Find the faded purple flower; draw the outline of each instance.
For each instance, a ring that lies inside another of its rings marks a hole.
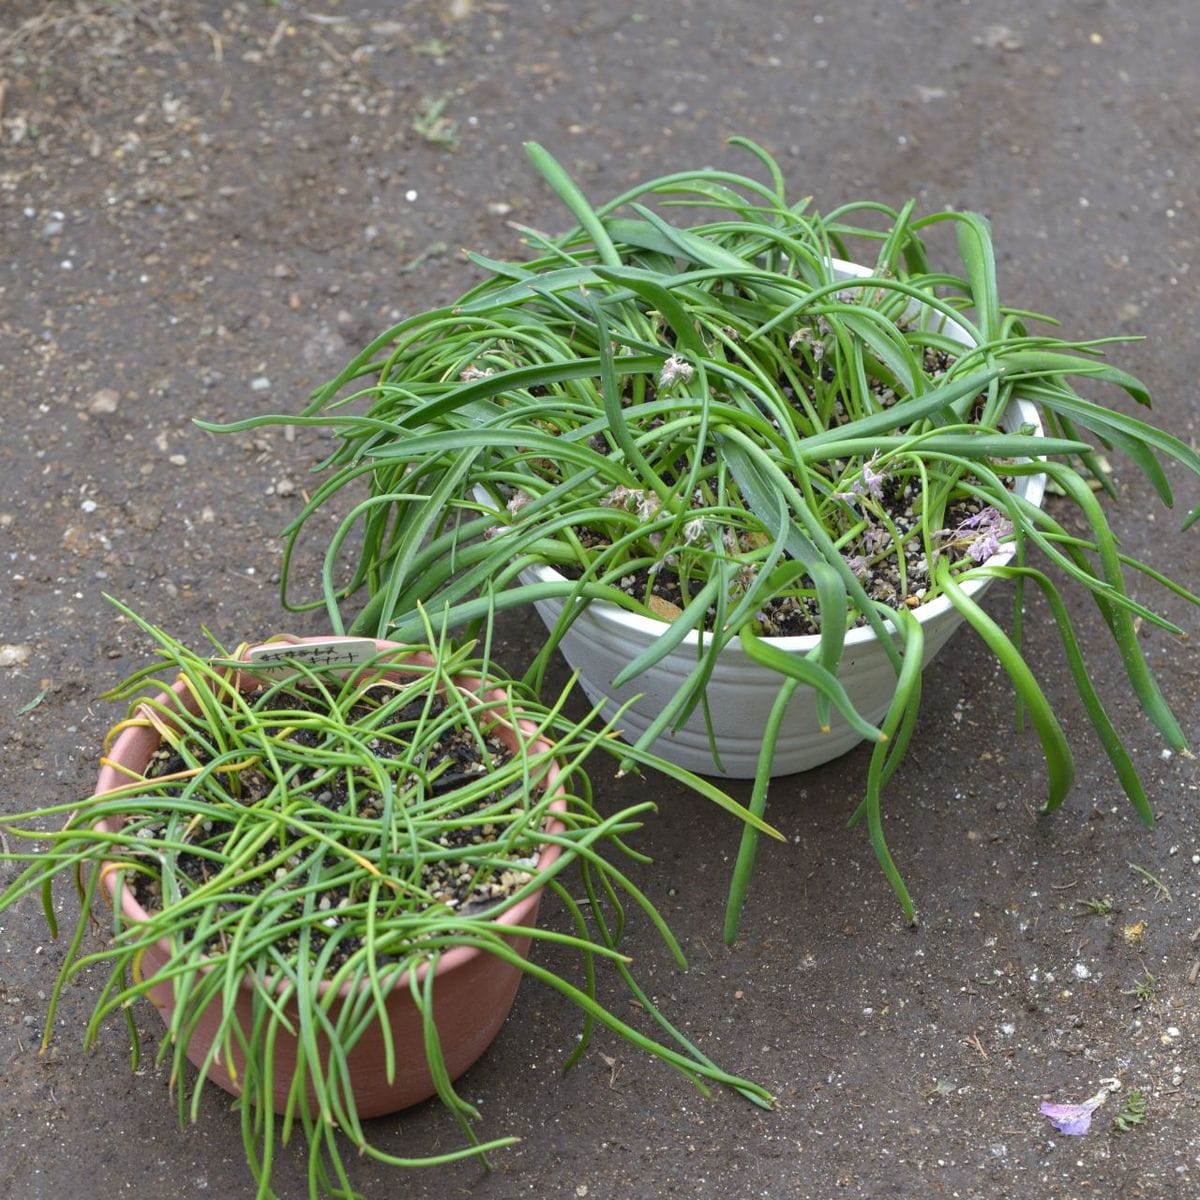
[[[516,490],[509,499],[506,506],[507,510],[511,516],[515,516],[529,503],[531,499],[530,495],[522,490]]]
[[[1118,1080],[1107,1081],[1098,1093],[1080,1104],[1054,1104],[1044,1101],[1040,1107],[1040,1112],[1050,1120],[1057,1130],[1068,1136],[1081,1136],[1087,1133],[1091,1124],[1093,1113],[1106,1102],[1110,1093],[1120,1087]]]
[[[962,521],[958,527],[958,531],[973,529],[978,529],[986,527],[993,523],[1000,514],[993,506],[986,506]]]
[[[968,546],[967,551],[968,555],[978,563],[982,563],[999,552],[1000,542],[995,533],[990,532],[979,537]]]
[[[889,477],[886,472],[877,472],[873,468],[878,456],[877,450],[867,462],[863,464],[859,478],[853,480],[849,491],[839,491],[832,493],[833,498],[851,502],[860,497],[866,495],[877,501],[882,501],[884,497],[883,488]]]
[[[1000,551],[1001,540],[1011,534],[1013,530],[1012,523],[993,507],[989,506],[960,523],[958,532],[973,531],[975,535],[965,550],[976,563],[981,563]]]
[[[861,482],[867,493],[874,499],[878,501],[883,499],[883,485],[888,477],[884,472],[875,472],[872,468],[878,457],[877,450],[868,462],[863,464]]]
[[[1001,541],[1012,534],[1013,527],[1010,521],[994,507],[987,506],[965,519],[954,529],[940,530],[936,536],[948,538],[964,547],[967,554],[977,563],[982,563],[1001,551]]]

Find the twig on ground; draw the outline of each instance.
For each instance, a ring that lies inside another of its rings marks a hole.
[[[1154,886],[1156,896],[1168,902],[1171,902],[1171,893],[1169,889],[1161,880],[1144,868],[1131,862],[1127,862],[1128,867],[1141,876],[1148,882]]]
[[[208,35],[212,44],[212,51],[214,63],[223,63],[223,40],[219,31],[214,27],[208,23],[203,21],[199,23],[199,28]]]
[[[963,1038],[964,1043],[974,1049],[984,1061],[989,1061],[989,1057],[977,1033]]]

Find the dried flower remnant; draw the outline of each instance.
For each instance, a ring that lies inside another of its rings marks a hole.
[[[982,563],[1000,551],[1002,540],[1012,534],[1013,527],[1010,521],[994,507],[987,506],[961,522],[954,530],[941,530],[938,536],[949,537],[953,543],[965,544],[966,553],[977,563]]]
[[[657,514],[661,506],[661,500],[657,494],[651,493],[643,493],[637,505],[637,514],[642,523],[649,522]]]
[[[602,506],[627,510],[631,499],[635,505],[641,498],[642,493],[629,488],[623,484],[619,484],[598,501]]]
[[[870,555],[877,555],[888,547],[892,540],[891,532],[882,526],[871,524],[862,534],[862,546]]]
[[[662,501],[657,494],[639,489],[632,489],[619,484],[600,499],[600,504],[605,507],[613,508],[630,513],[635,513],[642,523],[650,523],[660,510]]]
[[[672,355],[664,362],[659,381],[659,387],[666,388],[679,381],[687,382],[694,376],[694,368],[682,358],[676,355]]]
[[[861,583],[868,580],[870,575],[870,561],[866,556],[860,555],[852,555],[846,559],[847,565]]]
[[[823,340],[815,334],[811,326],[801,326],[788,340],[788,349],[794,351],[798,344],[808,345],[813,363],[820,362],[824,355],[825,348]]]
[[[848,491],[833,492],[834,498],[852,502],[863,496],[868,496],[875,501],[882,502],[884,498],[884,486],[890,477],[886,472],[873,470],[878,457],[878,451],[875,451],[867,462],[863,463],[859,477],[853,481]]]

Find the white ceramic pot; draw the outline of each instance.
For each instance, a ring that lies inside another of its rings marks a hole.
[[[699,634],[691,631],[670,654],[626,685],[616,689],[611,682],[629,662],[662,634],[664,623],[595,600],[575,619],[559,646],[593,703],[604,702],[604,716],[610,718],[620,705],[638,696],[622,716],[618,726],[627,742],[637,741],[697,664]],[[756,773],[763,731],[782,681],[779,674],[750,660],[736,639],[722,650],[706,691],[721,768],[714,760],[702,710],[699,706],[679,729],[656,740],[653,752],[696,773],[714,773],[721,769],[732,778],[752,778]],[[781,727],[772,764],[772,776],[806,771],[853,749],[863,738],[834,709],[828,733],[820,729],[813,690],[801,687],[794,694]],[[838,676],[856,710],[874,725],[885,717],[895,687],[895,670],[869,626],[848,630]],[[946,597],[941,596],[913,610],[924,631],[923,665],[927,665],[963,620]],[[1027,425],[1044,432],[1035,406],[1022,401],[1009,408],[1004,425],[1011,431]],[[812,651],[819,640],[815,635],[764,639],[777,648],[801,657]],[[1045,476],[1019,476],[1015,491],[1036,506],[1042,504]],[[548,628],[554,628],[564,605],[562,600],[546,600],[535,605]],[[544,565],[522,573],[524,583],[562,581],[561,574]],[[962,326],[936,315],[941,331],[967,345],[971,340]],[[835,260],[835,269],[845,277],[871,275],[869,269]],[[967,595],[979,600],[990,580],[974,580],[962,585]],[[1009,562],[1013,552],[1007,548],[986,561],[990,566]]]

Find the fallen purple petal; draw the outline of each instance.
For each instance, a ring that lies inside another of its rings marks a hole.
[[[1040,1107],[1041,1111],[1061,1133],[1071,1136],[1082,1136],[1088,1132],[1094,1111],[1103,1104],[1109,1093],[1105,1090],[1081,1104],[1052,1104],[1044,1101]]]
[[[1042,1103],[1041,1111],[1062,1134],[1077,1136],[1085,1134],[1090,1126],[1093,1110],[1085,1105],[1071,1105]]]

